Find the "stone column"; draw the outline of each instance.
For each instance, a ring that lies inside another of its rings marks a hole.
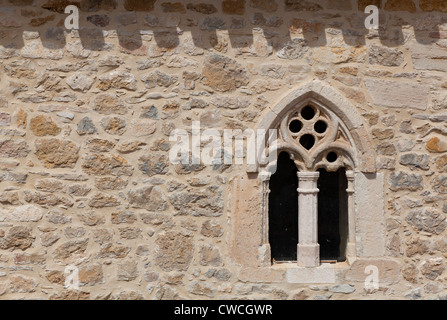
[[[346,254],[347,258],[356,258],[356,244],[355,246],[356,238],[355,240],[356,234],[356,223],[355,210],[354,191],[355,193],[354,186],[354,171],[347,171],[346,174],[348,185],[348,187],[346,191],[348,196],[348,237],[347,251]]]
[[[298,265],[301,267],[316,267],[320,265],[320,247],[318,243],[318,196],[319,190],[317,186],[318,179],[320,175],[319,172],[298,172],[299,187],[298,191],[299,197],[298,201],[299,213],[299,232],[298,255]]]

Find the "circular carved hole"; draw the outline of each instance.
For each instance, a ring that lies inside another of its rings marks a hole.
[[[308,106],[307,106],[301,110],[301,115],[305,120],[312,120],[315,116],[315,111],[312,107]]]
[[[315,124],[314,128],[317,133],[321,134],[325,133],[328,127],[328,126],[325,122],[320,120],[321,121],[319,121]]]
[[[303,135],[300,140],[300,144],[307,150],[313,149],[312,148],[315,144],[315,139],[312,135],[306,134],[307,135]]]
[[[300,132],[302,128],[302,124],[301,121],[297,120],[294,120],[290,123],[289,128],[292,133],[298,133]]]
[[[333,152],[330,152],[327,156],[327,160],[329,163],[333,163],[337,161],[338,157],[337,153]]]

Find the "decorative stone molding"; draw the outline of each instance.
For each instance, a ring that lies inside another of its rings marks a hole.
[[[300,171],[315,171],[320,168],[324,168],[330,171],[336,171],[340,166],[366,173],[376,173],[375,153],[364,125],[363,120],[352,104],[338,92],[319,81],[313,81],[289,94],[268,112],[258,127],[259,130],[269,130],[276,129],[280,131],[276,151],[280,152],[286,150],[291,153]],[[261,165],[247,166],[247,171],[252,173],[266,171],[275,172],[276,163],[273,161],[263,168]],[[308,105],[316,112],[310,120],[304,119],[303,112]],[[333,152],[338,156],[334,162],[328,161],[328,155]],[[326,127],[321,131],[315,128],[320,124]],[[294,126],[298,126],[303,126],[294,132]],[[304,140],[314,138],[314,143]],[[257,159],[265,159],[261,153]],[[276,150],[267,150],[271,152]]]

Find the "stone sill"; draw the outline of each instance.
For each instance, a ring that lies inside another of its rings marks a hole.
[[[319,267],[313,268],[306,268],[300,267],[295,263],[290,263],[276,264],[271,266],[271,269],[285,271],[284,275],[286,283],[299,284],[332,284],[336,282],[336,275],[338,271],[346,270],[350,268],[349,262],[343,262],[341,263],[333,263],[335,264],[325,263],[321,264]]]

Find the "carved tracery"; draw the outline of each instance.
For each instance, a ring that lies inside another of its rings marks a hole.
[[[327,171],[334,172],[341,168],[345,168],[351,170],[355,169],[355,149],[351,138],[348,131],[341,121],[333,112],[316,102],[311,102],[292,110],[286,115],[282,119],[277,128],[278,132],[277,151],[288,151],[300,171],[305,171],[314,172],[322,168],[326,169]]]

